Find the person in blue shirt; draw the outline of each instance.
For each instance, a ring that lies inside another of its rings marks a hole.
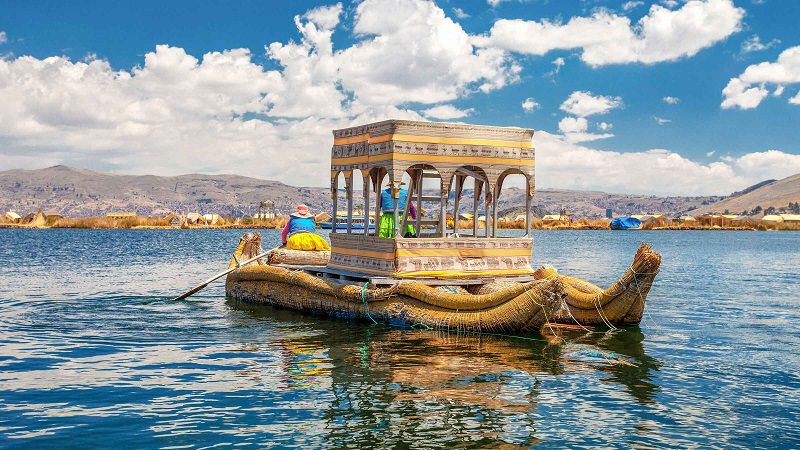
[[[381,193],[381,210],[382,212],[379,223],[379,232],[378,236],[384,238],[390,238],[394,237],[393,233],[394,227],[394,219],[395,199],[393,195],[391,186],[387,186]],[[402,223],[405,206],[408,196],[408,190],[400,186],[399,192],[398,205],[398,220]],[[403,234],[407,237],[411,237],[415,236],[415,232],[414,225],[407,219],[407,224]],[[416,220],[417,212],[412,200],[409,206],[409,214],[412,220]],[[406,185],[402,181],[401,186]]]
[[[321,237],[315,234],[316,224],[314,217],[310,212],[308,206],[304,205],[298,205],[295,212],[291,214],[289,219],[284,228],[281,235],[283,245],[288,249],[295,250],[318,251],[330,251],[330,245]]]

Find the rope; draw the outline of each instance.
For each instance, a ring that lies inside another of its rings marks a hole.
[[[643,309],[646,314],[653,324],[657,331],[661,332],[662,331],[659,325],[655,321],[650,314],[646,307],[644,307],[645,304],[644,297],[641,292],[640,285],[639,285],[637,276],[638,274],[632,266],[629,266],[630,270],[634,273],[634,281],[637,291],[638,295],[638,299],[643,302]],[[647,275],[647,273],[643,273],[641,274]]]
[[[367,282],[362,286],[361,293],[361,297],[364,307],[365,312],[367,316],[373,323],[373,324],[377,325],[378,323],[370,314],[368,308],[366,298],[366,290],[369,285],[369,282]]]

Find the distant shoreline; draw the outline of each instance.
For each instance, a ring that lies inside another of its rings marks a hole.
[[[627,230],[614,230],[609,227],[574,225],[576,226],[548,226],[532,227],[532,231],[584,231],[588,230],[619,231],[800,231],[800,227],[783,227],[760,229],[752,227],[686,226],[669,226]],[[247,225],[223,225],[219,226],[211,225],[189,226],[162,226],[144,225],[125,227],[99,227],[57,226],[32,226],[16,224],[0,224],[0,229],[87,229],[96,230],[100,229],[111,230],[198,230],[225,229],[269,229],[276,230],[281,229],[271,226]],[[497,227],[504,230],[521,229],[516,227]]]

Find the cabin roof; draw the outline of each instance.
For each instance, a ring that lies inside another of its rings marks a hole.
[[[534,170],[534,148],[532,142],[534,131],[526,128],[489,126],[458,123],[414,121],[393,119],[348,128],[333,130],[333,144],[331,152],[331,178],[335,178],[340,172],[348,173],[354,170],[359,170],[376,178],[388,174],[392,180],[399,180],[406,171],[417,167],[436,170],[442,178],[449,181],[459,168],[477,172],[493,185],[510,173],[518,173],[526,176],[532,190]]]

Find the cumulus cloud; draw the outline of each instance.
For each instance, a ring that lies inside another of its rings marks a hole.
[[[529,97],[523,101],[521,105],[524,111],[529,112],[539,108],[540,104],[533,99],[535,98]]]
[[[467,13],[462,9],[458,7],[455,7],[452,9],[455,16],[459,19],[465,19],[471,17],[470,14]]]
[[[622,6],[623,11],[627,12],[632,10],[640,6],[644,5],[644,1],[626,1]]]
[[[589,124],[587,119],[582,117],[565,117],[558,122],[559,130],[563,135],[563,139],[567,142],[586,142],[613,137],[613,134],[605,133],[588,133]],[[610,124],[603,123],[597,127],[602,131],[606,131],[611,128]]]
[[[447,120],[448,119],[458,119],[466,117],[470,115],[474,112],[473,108],[461,110],[451,105],[439,105],[422,111],[424,116],[430,118]]]
[[[532,55],[543,55],[554,50],[581,49],[581,60],[592,66],[601,66],[611,64],[641,63],[650,64],[692,56],[701,50],[723,40],[740,29],[744,10],[735,6],[731,0],[689,0],[677,10],[672,10],[659,5],[652,5],[647,15],[633,25],[629,17],[617,15],[601,9],[589,17],[574,17],[565,23],[545,20],[539,21],[529,21],[517,19],[504,19],[496,21],[489,34],[475,39],[478,45]]]
[[[588,123],[587,119],[580,117],[576,118],[572,117],[565,117],[558,122],[559,130],[563,133],[574,133],[585,132],[588,128]]]
[[[748,53],[766,50],[776,45],[780,44],[781,41],[778,39],[773,39],[767,43],[763,43],[758,35],[753,35],[742,43],[741,48],[741,53]]]
[[[354,33],[365,38],[337,54],[338,75],[344,88],[354,93],[357,101],[367,105],[397,104],[415,102],[430,104],[450,101],[472,90],[486,93],[501,88],[517,79],[520,68],[503,50],[491,48],[474,48],[469,35],[432,2],[420,0],[365,0],[356,7]]]
[[[502,50],[477,48],[470,43],[470,36],[430,1],[365,0],[357,5],[349,25],[357,36],[352,46],[335,50],[332,37],[342,17],[342,4],[316,8],[294,18],[300,39],[266,45],[266,55],[276,63],[276,70],[266,70],[245,48],[214,52],[196,57],[179,48],[161,45],[145,55],[143,63],[130,70],[119,70],[102,60],[72,61],[64,57],[0,59],[0,169],[61,163],[138,173],[171,174],[193,171],[226,172],[277,179],[295,184],[325,185],[332,129],[392,117],[422,120],[420,114],[397,106],[412,102],[434,105],[478,92],[489,92],[515,80],[519,69]],[[472,112],[433,108],[427,112],[434,117]]]
[[[543,188],[550,187],[596,190],[612,192],[670,195],[725,195],[769,178],[782,178],[800,172],[800,155],[789,154],[774,150],[750,153],[736,158],[704,164],[691,160],[669,150],[657,149],[640,152],[621,152],[595,149],[572,142],[565,137],[539,130],[535,138],[537,162],[537,184]]]
[[[749,109],[756,108],[769,93],[766,84],[778,85],[778,89],[782,93],[781,86],[800,83],[800,45],[784,50],[779,56],[776,62],[764,62],[748,66],[743,73],[737,77],[731,79],[722,92],[723,96],[721,107],[727,109],[732,108]],[[790,103],[797,104],[796,97],[789,100]]]
[[[560,105],[561,110],[579,117],[585,117],[597,114],[604,114],[623,105],[621,97],[604,96],[600,95],[596,96],[588,91],[575,91]]]
[[[6,32],[2,31],[0,31],[0,44],[3,44],[7,42],[7,36]]]
[[[670,96],[666,96],[661,100],[666,103],[671,105],[675,105],[679,103],[680,101],[680,99],[676,97]]]
[[[653,116],[653,118],[658,125],[664,125],[672,122],[672,120],[671,119],[667,119],[656,116]]]
[[[597,124],[597,128],[601,131],[608,131],[612,129],[613,128],[613,124],[605,122],[601,122]]]

